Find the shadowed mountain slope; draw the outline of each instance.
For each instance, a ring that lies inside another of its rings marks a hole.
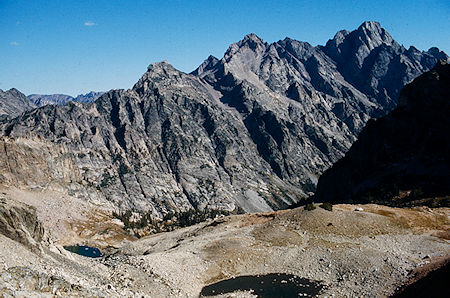
[[[420,76],[402,90],[397,108],[385,117],[375,120],[371,119],[347,154],[320,177],[315,197],[318,201],[341,202],[345,201],[366,202],[380,202],[386,204],[405,205],[422,198],[444,197],[450,195],[450,138],[448,132],[450,125],[449,115],[450,111],[450,65],[441,61],[433,70]]]
[[[29,101],[26,96],[16,89],[13,88],[7,91],[0,90],[0,119],[9,117],[10,118],[15,117],[21,114],[22,112],[36,108],[36,105]]]

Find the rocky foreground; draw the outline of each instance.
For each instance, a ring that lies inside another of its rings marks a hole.
[[[402,209],[373,205],[335,205],[332,212],[320,208],[310,211],[299,208],[291,210],[220,217],[194,226],[142,238],[138,240],[124,234],[120,223],[99,206],[89,205],[55,192],[51,193],[4,188],[1,193],[0,208],[0,294],[6,296],[54,295],[58,296],[197,297],[204,286],[221,280],[239,276],[273,273],[287,273],[319,282],[324,286],[320,296],[359,296],[382,297],[391,295],[402,285],[412,278],[412,272],[419,267],[435,260],[448,259],[450,254],[449,208],[430,209],[425,207]],[[100,258],[87,258],[64,250],[62,245],[85,244],[99,247],[104,255]],[[13,221],[17,233],[7,234]],[[250,292],[239,292],[239,296],[252,297]],[[44,196],[48,204],[41,204]]]

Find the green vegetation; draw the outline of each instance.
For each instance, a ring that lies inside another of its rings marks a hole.
[[[311,203],[309,203],[305,205],[304,210],[309,211],[316,209],[316,207]]]
[[[328,211],[332,211],[332,204],[327,202],[323,203],[319,206],[319,207]]]
[[[121,175],[122,176],[128,173],[131,173],[131,169],[123,163],[120,163],[119,170],[118,169],[119,175]]]
[[[110,185],[114,184],[116,180],[116,178],[115,176],[111,176],[109,173],[105,172],[103,175],[101,183],[99,187],[100,188],[105,188],[109,186]]]
[[[149,212],[133,217],[133,212],[130,210],[120,213],[113,212],[112,215],[122,221],[124,225],[124,230],[139,237],[142,236],[162,232],[171,231],[176,228],[187,227],[207,220],[208,219],[213,219],[220,215],[229,215],[229,211],[213,210],[206,209],[204,210],[197,210],[191,209],[184,212],[170,212],[164,216],[163,220],[157,220],[153,219],[152,214]]]

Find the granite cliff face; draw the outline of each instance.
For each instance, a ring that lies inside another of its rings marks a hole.
[[[40,107],[46,105],[50,104],[63,105],[70,101],[82,102],[86,103],[95,101],[99,97],[105,93],[103,92],[96,92],[92,91],[85,94],[81,94],[75,97],[69,95],[61,94],[52,94],[48,95],[34,94],[27,96],[29,100],[30,100],[36,105]]]
[[[38,219],[36,214],[36,210],[29,206],[18,202],[13,201],[4,194],[0,192],[0,234],[5,236],[24,245],[32,251],[38,253],[40,253],[42,249],[42,243],[48,241],[48,238],[42,224]]]
[[[0,120],[8,118],[6,117],[12,118],[17,116],[21,114],[22,112],[36,108],[36,105],[29,101],[26,96],[16,89],[13,88],[7,91],[0,90]]]
[[[448,132],[450,125],[449,115],[450,109],[450,65],[441,61],[433,70],[422,75],[404,88],[400,95],[398,107],[385,117],[375,120],[370,120],[346,155],[320,177],[315,198],[316,200],[333,202],[352,201],[365,203],[377,201],[386,204],[404,205],[423,198],[444,197],[450,195],[450,158],[448,153],[450,148],[450,138]]]
[[[70,189],[82,196],[105,198],[123,210],[149,211],[158,217],[170,211],[182,211],[192,208],[209,208],[230,210],[263,211],[282,208],[313,193],[318,177],[347,151],[369,118],[384,115],[392,108],[397,89],[382,87],[388,84],[400,86],[429,66],[422,61],[436,62],[440,56],[447,57],[444,53],[434,50],[418,53],[406,59],[402,50],[376,22],[367,22],[352,33],[340,33],[324,47],[313,47],[307,43],[288,39],[271,44],[266,43],[254,34],[247,35],[243,40],[230,46],[221,60],[211,56],[192,74],[181,73],[166,62],[153,64],[131,90],[111,90],[92,103],[85,104],[70,102],[64,106],[46,106],[26,113],[1,125],[0,130],[9,141],[40,136],[46,141],[61,146],[67,164],[74,165],[63,177],[73,177],[59,182],[61,186],[70,185]],[[363,67],[355,69],[362,73],[374,65],[372,80],[368,87],[349,76],[340,60],[345,55],[355,55]],[[378,60],[393,59],[399,63],[368,63],[374,50]],[[46,155],[49,173],[58,171]],[[350,47],[343,44],[353,44],[352,39],[364,41],[362,45]],[[24,181],[25,174],[12,176]],[[336,44],[336,51],[331,54],[331,44]]]

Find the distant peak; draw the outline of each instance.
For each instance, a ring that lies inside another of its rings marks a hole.
[[[219,59],[212,55],[211,55],[205,60],[204,60],[202,64],[196,69],[192,72],[190,73],[196,76],[202,76],[203,73],[215,67],[215,66],[219,61]]]
[[[358,29],[363,29],[363,28],[370,31],[378,31],[382,29],[382,28],[379,22],[375,21],[365,21],[360,25]]]
[[[350,31],[346,30],[342,30],[338,31],[335,35],[333,39],[334,40],[338,43],[340,43],[344,40],[346,36],[350,34]]]
[[[247,41],[250,40],[264,43],[264,41],[258,36],[254,33],[250,33],[250,34],[245,35],[243,41]]]
[[[237,43],[239,47],[247,46],[252,49],[255,50],[257,47],[262,46],[266,46],[266,44],[263,39],[262,39],[254,33],[251,33],[244,36],[244,39]]]
[[[215,62],[219,60],[219,59],[212,55],[209,55],[207,59],[205,61],[211,62]]]
[[[355,30],[356,36],[359,36],[369,48],[372,49],[381,45],[382,44],[391,45],[396,44],[394,45],[399,46],[393,39],[391,35],[383,28],[381,26],[379,22],[373,21],[366,21],[359,26],[357,30]]]
[[[147,71],[157,70],[168,69],[174,69],[174,68],[168,61],[164,60],[163,61],[150,64],[147,68]]]

